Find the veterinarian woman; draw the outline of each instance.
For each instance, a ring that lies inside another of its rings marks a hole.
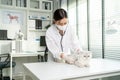
[[[51,27],[49,27],[46,33],[46,42],[48,50],[52,53],[53,57],[55,60],[55,61],[60,62],[62,62],[65,57],[66,56],[71,54],[72,53],[79,51],[83,50],[82,49],[80,46],[78,39],[75,33],[72,28],[68,23],[68,19],[67,12],[63,9],[58,9],[54,12],[53,17],[53,25],[52,23]],[[69,60],[72,61],[72,60],[73,59]]]

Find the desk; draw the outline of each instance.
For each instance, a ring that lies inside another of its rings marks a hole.
[[[120,75],[120,61],[105,59],[92,59],[90,62],[90,67],[80,68],[74,65],[67,64],[63,63],[52,62],[36,63],[26,63],[22,65],[24,65],[25,75],[28,75],[32,77],[33,79],[34,80],[65,80],[63,79],[68,80],[88,80],[98,78],[107,77],[111,76]]]
[[[13,52],[9,55],[11,56],[10,60],[11,58],[10,62],[11,60],[10,65],[10,79],[12,80],[12,65],[13,57],[28,57],[33,56],[44,55],[44,52],[25,52],[19,53]]]

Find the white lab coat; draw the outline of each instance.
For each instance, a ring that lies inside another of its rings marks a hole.
[[[74,52],[79,49],[79,50],[83,50],[82,49],[80,46],[79,40],[78,39],[75,33],[76,32],[72,32],[74,31],[71,26],[67,25],[67,28],[63,37],[62,42],[63,50],[62,52],[60,41],[61,41],[61,37],[62,37],[59,32],[57,28],[56,29],[56,25],[52,24],[54,25],[51,25],[51,28],[50,26],[46,32],[46,42],[48,49],[53,55],[54,58],[61,59],[60,56],[61,53],[65,53],[63,54],[68,55],[72,53],[70,52]]]

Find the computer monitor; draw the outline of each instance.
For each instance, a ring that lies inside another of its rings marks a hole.
[[[40,36],[40,46],[46,46],[45,36]]]
[[[0,40],[7,40],[7,30],[0,30]]]

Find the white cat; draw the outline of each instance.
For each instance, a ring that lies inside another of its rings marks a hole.
[[[76,59],[75,64],[76,65],[80,67],[89,67],[90,65],[90,60],[92,57],[92,52],[88,51],[83,51],[79,53],[77,57],[77,61]]]
[[[82,52],[71,54],[72,55],[68,55],[64,58],[66,62],[66,63],[73,64],[74,64],[79,67],[89,67],[90,60],[92,57],[92,52],[88,51],[80,51]]]

